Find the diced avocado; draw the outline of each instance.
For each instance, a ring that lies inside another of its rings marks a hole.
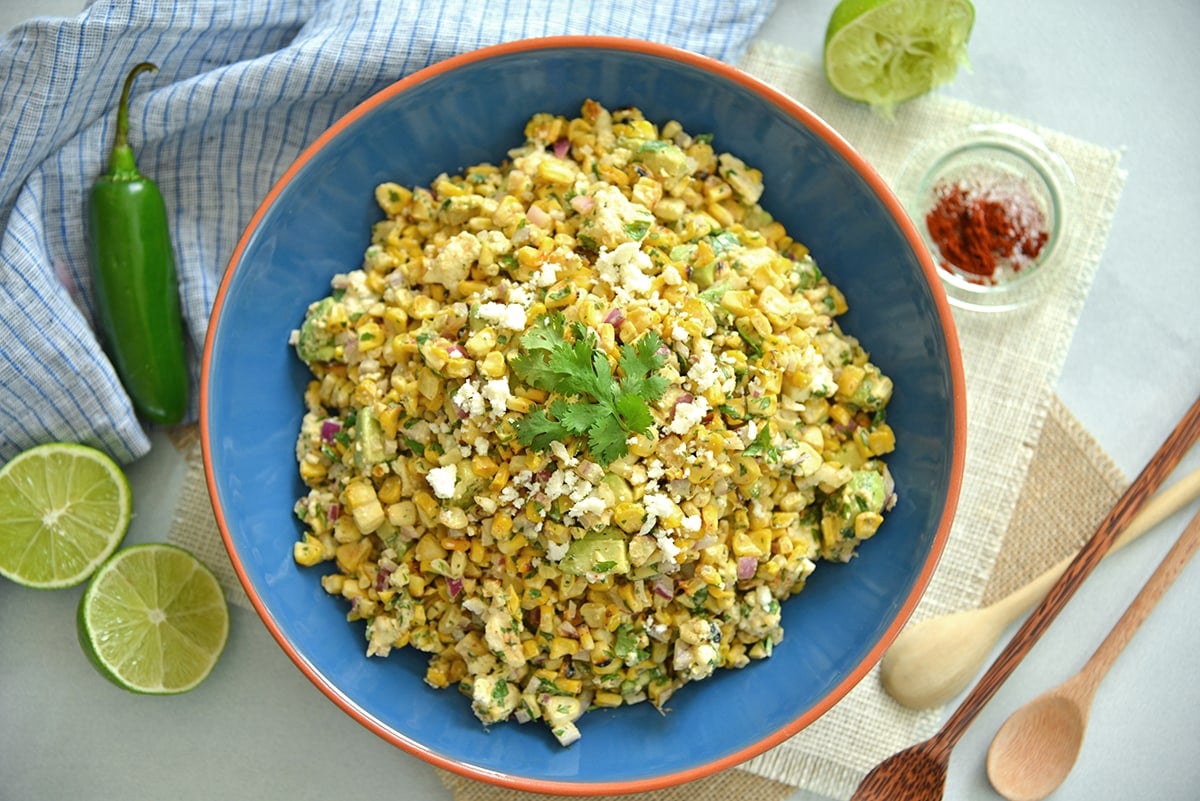
[[[625,534],[617,529],[609,529],[604,531],[590,532],[580,539],[573,541],[568,547],[567,552],[559,562],[559,567],[563,572],[578,575],[590,573],[611,574],[627,574],[630,568]]]
[[[326,297],[310,306],[300,329],[297,344],[297,352],[300,358],[308,363],[330,361],[335,355],[334,327],[329,324],[336,302],[332,297]]]
[[[658,176],[665,176],[671,178],[678,178],[690,172],[686,154],[676,145],[660,140],[650,140],[641,144],[633,153],[633,160],[643,164]]]
[[[689,276],[691,280],[699,289],[704,290],[709,288],[714,283],[717,264],[715,260],[712,260],[703,265],[698,265],[692,268]]]
[[[365,471],[384,460],[385,456],[384,437],[382,427],[372,408],[368,406],[359,411],[355,425],[355,433],[353,454],[356,466],[360,471]]]
[[[862,410],[877,411],[886,406],[892,395],[893,385],[891,379],[883,375],[875,365],[869,363],[863,366],[865,375],[847,400]]]
[[[880,513],[885,502],[884,482],[881,474],[872,470],[858,470],[853,472],[849,481],[826,499],[823,510],[826,517],[836,517],[842,522],[842,528],[853,528],[854,519],[863,512]]]

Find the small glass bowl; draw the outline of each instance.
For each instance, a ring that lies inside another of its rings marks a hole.
[[[1065,251],[1069,228],[1069,210],[1074,190],[1074,177],[1066,163],[1033,132],[1018,125],[1003,123],[968,127],[920,145],[908,157],[898,179],[897,191],[931,252],[951,304],[976,311],[1002,311],[1020,308],[1038,299],[1061,271],[1055,268]],[[929,230],[926,218],[937,202],[937,188],[944,183],[957,183],[972,175],[989,173],[1006,181],[1020,181],[1041,212],[1048,237],[1034,260],[1017,266],[999,268],[991,279],[982,277],[951,262],[941,252]]]

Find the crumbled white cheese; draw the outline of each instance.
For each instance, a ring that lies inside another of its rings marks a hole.
[[[477,314],[479,318],[497,325],[501,328],[516,331],[523,331],[526,325],[527,320],[525,307],[517,303],[504,304],[495,302],[488,302],[477,307]]]
[[[689,369],[687,375],[692,382],[697,392],[702,393],[706,392],[722,379],[723,375],[712,352],[711,341],[702,338],[699,342],[699,351],[696,361]]]
[[[471,380],[466,380],[452,397],[453,404],[463,413],[470,417],[477,417],[483,415],[486,410],[485,400],[476,383]]]
[[[435,496],[442,499],[448,499],[454,496],[457,479],[457,469],[455,463],[430,469],[426,475],[427,480]]]
[[[559,544],[552,541],[546,544],[546,554],[548,559],[553,562],[559,562],[566,554],[569,547],[567,543]]]
[[[492,417],[501,417],[507,410],[507,402],[512,396],[510,392],[508,383],[506,378],[488,380],[482,390],[482,395],[490,405]]]
[[[449,289],[455,287],[468,276],[471,266],[479,257],[482,249],[479,241],[473,233],[464,231],[451,238],[441,250],[432,254],[432,258],[427,258],[427,267],[424,279],[427,283],[438,283]]]
[[[593,495],[584,498],[575,503],[569,511],[568,516],[577,518],[589,514],[599,515],[605,511],[606,507],[605,501],[601,498]]]
[[[673,433],[683,435],[700,425],[710,409],[707,399],[700,395],[691,402],[682,402],[675,405],[674,416],[671,422],[669,430]]]

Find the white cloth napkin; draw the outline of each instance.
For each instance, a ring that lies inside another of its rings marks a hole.
[[[663,42],[727,61],[736,61],[772,9],[774,0],[659,2],[652,0],[517,0],[488,4],[466,0],[194,0],[190,2],[99,0],[75,19],[37,19],[13,29],[0,44],[0,463],[40,441],[67,440],[92,444],[125,463],[145,453],[151,443],[93,332],[94,307],[84,228],[86,194],[107,161],[115,124],[115,106],[125,74],[138,61],[154,61],[160,71],[137,79],[130,109],[130,136],[141,170],[162,189],[171,224],[194,380],[217,285],[238,236],[269,188],[308,143],[365,97],[407,74],[452,55],[503,41],[558,34],[604,34]]]

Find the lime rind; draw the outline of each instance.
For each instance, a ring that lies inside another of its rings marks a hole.
[[[826,76],[832,87],[842,95],[890,114],[897,105],[952,81],[960,68],[969,67],[967,46],[976,13],[970,0],[844,0],[834,11],[826,32],[824,62]]]
[[[47,443],[24,451],[0,469],[0,574],[16,583],[36,589],[57,589],[76,585],[87,579],[122,543],[132,517],[132,495],[126,475],[110,457],[92,447],[71,443]]]
[[[78,635],[84,651],[99,672],[119,687],[140,694],[179,694],[195,688],[211,673],[225,647],[229,626],[228,608],[218,581],[211,571],[188,551],[169,544],[152,543],[128,547],[118,552],[94,574],[80,601],[77,614]]]

